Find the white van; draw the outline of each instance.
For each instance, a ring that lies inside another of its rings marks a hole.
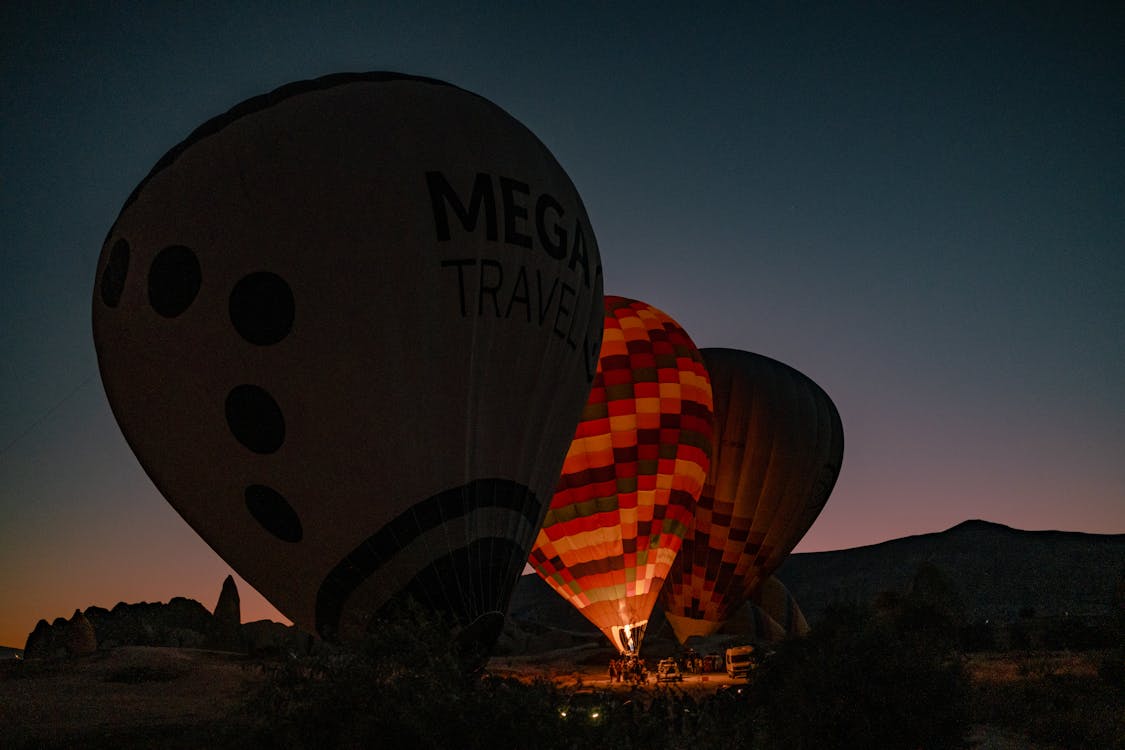
[[[740,677],[744,678],[748,677],[750,671],[755,668],[754,651],[754,647],[749,645],[730,648],[725,651],[725,665],[728,676],[732,678],[736,678]]]

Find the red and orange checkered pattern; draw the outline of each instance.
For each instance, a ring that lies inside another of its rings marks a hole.
[[[710,462],[713,417],[711,385],[701,354],[685,331],[670,316],[642,302],[606,295],[606,319],[598,369],[551,505],[529,559],[542,578],[600,628],[620,650],[628,650],[619,633],[625,627],[643,629],[669,568],[692,521],[694,511]]]

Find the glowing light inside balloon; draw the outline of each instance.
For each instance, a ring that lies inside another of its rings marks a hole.
[[[660,586],[691,522],[694,503],[703,485],[709,461],[712,418],[710,382],[699,352],[685,331],[665,313],[642,302],[606,296],[606,317],[598,370],[547,515],[529,561],[541,577],[600,629],[621,652],[637,652]]]

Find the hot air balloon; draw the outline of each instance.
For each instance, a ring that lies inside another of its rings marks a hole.
[[[712,416],[710,384],[698,350],[684,330],[665,313],[642,302],[607,295],[604,333],[597,373],[547,515],[529,559],[536,572],[592,622],[624,653],[636,653],[662,582],[686,532],[709,462]]]
[[[807,621],[795,599],[784,584],[775,576],[770,576],[750,595],[750,602],[772,620],[778,624],[786,636],[804,636],[810,631]]]
[[[297,625],[330,639],[357,640],[375,617],[411,599],[452,618],[462,637],[491,646],[548,505],[596,370],[603,316],[600,252],[575,186],[545,146],[517,120],[478,95],[439,81],[391,73],[338,74],[289,85],[245,102],[203,125],[161,159],[128,199],[106,237],[98,265],[93,304],[93,331],[104,388],[121,430],[157,489],[215,551]]]
[[[737,636],[741,639],[759,643],[772,643],[784,640],[787,634],[783,626],[772,617],[762,608],[751,601],[747,601],[740,608],[736,609],[726,621],[715,631],[718,636]]]
[[[808,530],[826,502],[841,468],[844,435],[839,414],[826,393],[809,378],[790,367],[765,356],[729,349],[703,349],[702,353],[714,392],[715,424],[711,467],[695,510],[694,524],[666,580],[660,597],[666,615],[681,643],[691,636],[712,634],[763,584]]]

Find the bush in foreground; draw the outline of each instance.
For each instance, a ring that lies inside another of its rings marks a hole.
[[[465,670],[445,624],[413,605],[397,616],[378,623],[369,637],[352,649],[330,649],[306,658],[287,660],[266,666],[266,677],[247,707],[260,717],[260,740],[264,747],[388,747],[397,749],[449,747],[519,747],[551,705],[554,688],[544,685],[529,689],[500,680],[484,679]]]
[[[545,679],[529,683],[467,670],[447,627],[414,606],[399,616],[380,623],[365,641],[352,649],[334,649],[308,657],[275,662],[266,666],[266,674],[247,703],[246,712],[256,719],[257,735],[247,746],[290,748],[457,748],[462,749],[533,748],[544,750],[613,746],[617,750],[676,750],[703,747],[713,750],[752,748],[754,713],[745,701],[715,698],[699,702],[674,689],[657,688],[631,694],[607,691],[586,697],[596,705],[597,716],[588,708],[559,716],[572,697]]]
[[[936,634],[933,614],[904,603],[892,613],[875,615],[859,610],[839,610],[807,638],[788,643],[754,675],[749,699],[732,693],[696,700],[675,689],[659,688],[628,694],[606,692],[587,697],[597,704],[597,715],[572,711],[565,720],[559,712],[570,698],[546,680],[530,683],[466,671],[447,627],[416,608],[378,625],[361,646],[272,664],[248,708],[257,719],[261,747],[387,747],[399,750],[418,748],[567,748],[612,747],[618,750],[800,748],[940,748],[957,746],[965,731],[964,679],[959,662]]]
[[[755,677],[754,702],[761,712],[760,748],[796,750],[822,748],[936,749],[961,747],[967,730],[967,681],[942,614],[913,601],[895,601],[890,610],[876,614],[859,607],[836,607],[806,638],[786,643]]]

